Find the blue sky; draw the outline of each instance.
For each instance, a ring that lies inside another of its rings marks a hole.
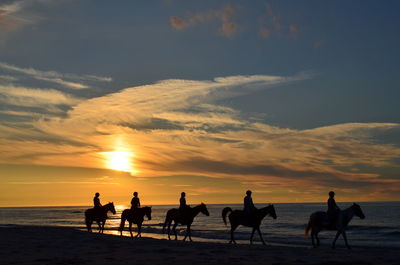
[[[115,150],[109,138],[100,140],[105,135],[125,140],[119,147],[142,155],[131,159],[138,169],[132,170],[132,175],[165,177],[190,176],[184,179],[193,179],[215,177],[237,181],[237,185],[226,193],[255,186],[262,192],[268,183],[275,186],[286,173],[297,184],[283,185],[276,195],[279,200],[297,185],[307,185],[306,179],[319,183],[314,190],[322,199],[327,189],[342,189],[347,199],[357,186],[367,187],[359,192],[378,198],[390,187],[386,200],[398,199],[399,183],[400,114],[398,69],[400,38],[399,2],[394,1],[138,1],[20,0],[22,1],[0,1],[0,131],[2,146],[21,146],[18,150],[0,156],[1,165],[76,166],[72,154],[80,154],[82,162],[77,165],[86,168],[103,168],[101,154]],[[236,163],[238,172],[254,172],[243,178],[227,169]],[[213,150],[221,141],[227,149],[220,153]],[[325,174],[333,179],[324,182],[318,177]],[[161,154],[149,152],[158,146]],[[4,174],[13,174],[8,166]],[[155,155],[161,161],[150,161]],[[299,197],[309,195],[296,191]],[[168,150],[176,154],[168,157]]]

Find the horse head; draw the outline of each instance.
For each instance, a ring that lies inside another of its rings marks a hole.
[[[152,209],[151,208],[153,207],[145,207],[145,214],[149,221],[150,220],[152,219],[151,215]]]
[[[363,219],[365,218],[365,216],[361,209],[361,208],[358,204],[354,203],[353,202],[352,209],[354,210],[354,214],[360,218]]]
[[[274,204],[271,204],[269,205],[270,209],[270,215],[274,218],[272,219],[277,219],[277,217],[275,209],[273,205]]]
[[[116,212],[113,202],[109,202],[107,205],[109,206],[108,210],[109,210],[114,214],[116,214]]]
[[[204,215],[209,216],[210,215],[205,204],[202,202],[200,208],[200,210]]]

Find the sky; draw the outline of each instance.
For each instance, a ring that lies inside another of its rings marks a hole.
[[[149,1],[64,0],[0,0],[0,206],[91,205],[94,192],[100,192],[102,202],[112,201],[120,205],[128,205],[133,192],[138,191],[143,205],[177,204],[182,191],[186,191],[188,204],[207,203],[241,203],[247,189],[252,190],[254,203],[307,202],[326,202],[328,192],[334,190],[338,202],[400,201],[400,82],[398,75],[400,36],[399,1],[337,1],[302,0],[250,1],[233,0],[219,1],[171,0]]]

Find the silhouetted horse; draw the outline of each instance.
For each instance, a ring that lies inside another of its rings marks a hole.
[[[315,212],[311,215],[307,226],[305,231],[305,235],[308,236],[309,231],[311,228],[311,238],[313,247],[319,246],[320,242],[318,237],[318,233],[323,229],[330,230],[336,230],[337,232],[332,244],[332,248],[335,248],[335,244],[340,234],[342,234],[347,248],[351,249],[348,243],[346,234],[345,230],[352,219],[354,215],[364,219],[365,217],[359,205],[354,203],[353,205],[348,208],[344,210],[339,211],[336,221],[333,225],[330,223],[326,212],[321,211]],[[317,246],[314,241],[314,236],[317,241]]]
[[[196,206],[192,208],[188,206],[181,214],[180,210],[175,208],[168,210],[163,228],[163,233],[165,232],[165,228],[168,224],[168,238],[170,241],[170,227],[173,220],[174,224],[172,229],[174,233],[175,237],[175,241],[177,239],[176,227],[178,224],[187,225],[187,229],[186,234],[183,240],[184,242],[189,235],[189,240],[192,241],[191,236],[191,223],[192,225],[194,219],[200,212],[206,215],[207,216],[209,216],[209,213],[204,203],[200,203],[202,204]]]
[[[114,214],[116,214],[115,208],[113,203],[111,202],[107,204],[96,209],[94,208],[87,209],[85,212],[85,221],[87,228],[89,232],[92,232],[91,226],[94,220],[95,221],[96,221],[99,227],[99,233],[103,233],[106,220],[108,217],[106,212],[110,211]]]
[[[265,216],[269,214],[276,220],[277,217],[274,206],[269,204],[269,206],[255,210],[254,213],[248,214],[241,210],[233,210],[229,207],[225,207],[222,211],[222,217],[225,224],[227,224],[226,217],[229,212],[231,212],[228,217],[230,222],[231,228],[231,239],[229,243],[237,244],[234,238],[234,230],[240,225],[248,226],[253,228],[250,239],[250,245],[252,242],[255,230],[257,230],[263,244],[265,245],[260,229],[261,222]]]
[[[138,230],[138,234],[134,237],[141,237],[141,227],[144,220],[144,216],[146,215],[147,219],[151,221],[151,207],[141,207],[143,208],[138,208],[134,210],[130,209],[126,209],[122,212],[121,217],[121,223],[119,229],[121,235],[122,237],[122,232],[124,228],[125,222],[127,219],[129,223],[129,229],[131,237],[133,237],[132,228],[132,223],[137,224]]]

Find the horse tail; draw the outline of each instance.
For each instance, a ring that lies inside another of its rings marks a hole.
[[[305,232],[305,237],[307,238],[309,234],[309,232],[311,228],[311,217],[306,227]]]
[[[127,218],[126,217],[126,210],[124,210],[121,215],[121,219],[120,228],[119,226],[118,231],[122,232],[124,228],[125,222]]]
[[[222,211],[222,218],[225,225],[227,225],[226,217],[229,212],[232,212],[232,209],[229,207],[225,207]]]

